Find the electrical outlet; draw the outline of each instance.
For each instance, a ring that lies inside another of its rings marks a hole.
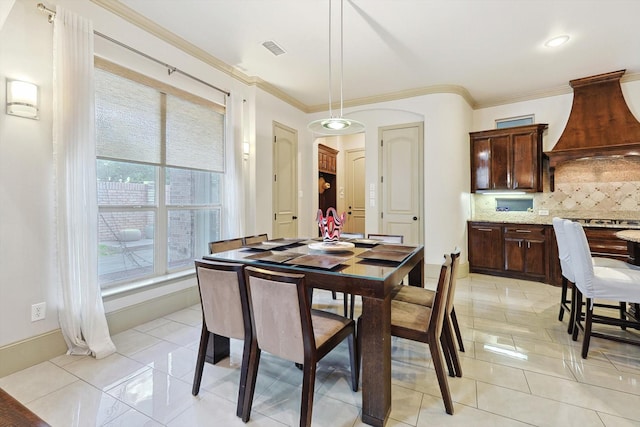
[[[545,209],[540,209],[538,212],[539,215],[544,216],[548,216],[549,214],[549,210]]]
[[[42,302],[37,304],[33,304],[31,307],[31,321],[33,322],[45,319],[46,309],[46,302]]]

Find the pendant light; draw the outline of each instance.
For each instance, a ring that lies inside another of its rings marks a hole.
[[[339,114],[336,118],[333,113],[332,104],[332,71],[331,38],[332,34],[331,27],[331,6],[332,0],[329,0],[329,118],[321,119],[309,123],[308,128],[315,133],[325,135],[343,135],[352,134],[364,131],[364,124],[358,121],[351,119],[342,118],[343,108],[343,0],[340,0],[340,94],[340,105]]]

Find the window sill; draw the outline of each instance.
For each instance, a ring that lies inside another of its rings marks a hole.
[[[114,297],[119,297],[145,290],[181,281],[195,276],[195,268],[185,270],[165,275],[125,284],[104,290],[101,295],[104,301]]]

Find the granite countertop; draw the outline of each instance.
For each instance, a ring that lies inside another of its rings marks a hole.
[[[499,224],[520,224],[543,225],[552,225],[553,216],[537,216],[534,218],[517,218],[509,219],[504,217],[499,219],[495,218],[490,219],[488,218],[476,218],[470,219],[470,221],[477,222],[483,222]],[[637,223],[628,224],[624,223],[598,223],[593,221],[599,221],[595,219],[588,223],[582,223],[583,227],[604,228],[611,228],[635,230],[640,230],[640,220],[632,220]],[[618,220],[621,221],[629,221],[627,220]]]
[[[615,233],[617,237],[623,240],[634,242],[636,243],[640,243],[640,229],[636,229],[638,230],[628,230],[620,231]]]

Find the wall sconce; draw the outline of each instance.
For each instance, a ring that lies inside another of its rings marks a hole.
[[[35,84],[22,81],[6,79],[6,114],[33,119],[39,119],[39,88]]]

